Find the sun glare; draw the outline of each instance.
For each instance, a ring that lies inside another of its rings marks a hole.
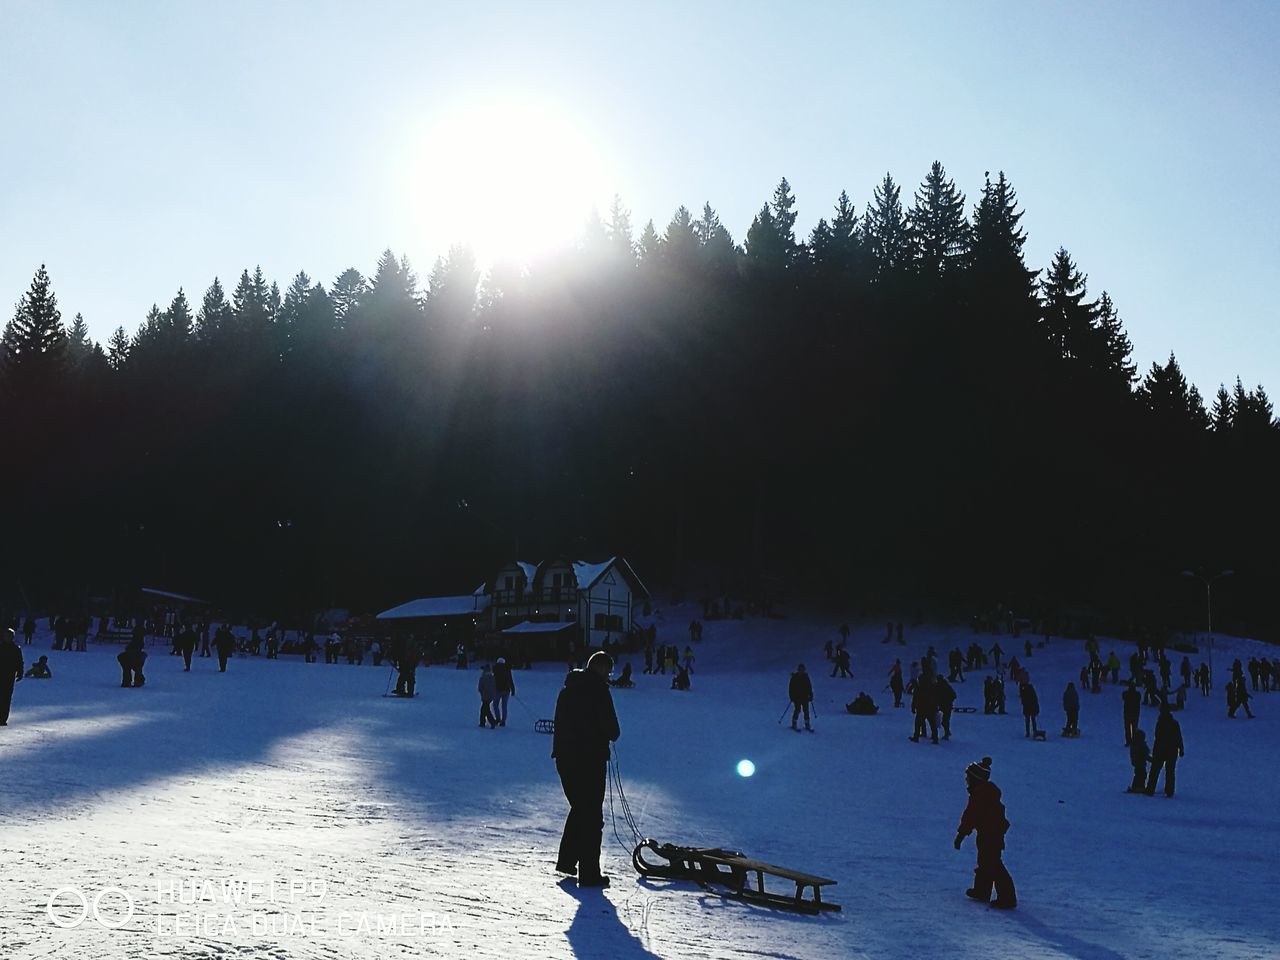
[[[606,181],[599,149],[583,126],[550,104],[514,98],[494,98],[454,106],[426,132],[416,152],[414,179],[421,218],[433,236],[442,237],[445,244],[468,242],[482,265],[507,260],[526,264],[571,242],[580,232],[593,207],[604,214],[613,191]]]

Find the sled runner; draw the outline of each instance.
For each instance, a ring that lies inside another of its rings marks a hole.
[[[633,865],[642,876],[695,882],[709,891],[728,898],[816,915],[824,910],[841,910],[841,906],[821,900],[821,888],[837,881],[754,860],[741,853],[718,848],[698,848],[659,843],[652,839],[645,839],[633,850]],[[765,875],[796,884],[794,896],[765,889]],[[642,855],[646,849],[668,862],[651,862]],[[728,888],[728,892],[709,889],[708,883]],[[805,888],[812,888],[812,897],[805,897]]]
[[[976,707],[953,707],[953,712],[958,713],[976,713],[977,709]]]
[[[548,734],[554,734],[554,720],[550,719],[537,719],[535,722],[535,728],[536,732]]]

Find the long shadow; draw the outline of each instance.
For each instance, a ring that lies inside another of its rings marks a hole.
[[[566,936],[574,956],[580,960],[599,958],[603,960],[655,957],[625,925],[618,916],[615,906],[609,901],[602,891],[597,889],[579,890],[573,878],[565,878],[558,886],[578,902],[574,917],[566,932]]]
[[[1075,960],[1126,960],[1125,956],[1104,946],[1083,940],[1066,931],[1052,928],[1022,908],[1012,912],[1014,919],[1027,929],[1030,933],[1049,945],[1066,953]]]

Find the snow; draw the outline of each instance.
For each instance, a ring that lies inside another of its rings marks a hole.
[[[973,635],[957,627],[907,628],[907,647],[880,644],[881,626],[853,627],[853,680],[830,679],[820,649],[843,617],[707,623],[690,692],[670,691],[670,677],[644,677],[642,658],[634,657],[636,688],[613,694],[624,732],[616,748],[627,798],[643,832],[662,841],[736,848],[758,858],[839,879],[826,893],[844,912],[805,917],[728,901],[690,885],[639,881],[628,861],[631,842],[619,813],[616,839],[606,803],[606,891],[579,891],[551,871],[566,806],[535,718],[551,716],[564,668],[552,663],[516,675],[519,692],[506,729],[479,729],[475,672],[435,666],[419,672],[416,700],[385,699],[388,669],[235,657],[225,675],[199,657],[188,674],[164,646],[151,646],[144,689],[119,689],[114,645],[50,654],[54,680],[20,682],[9,727],[0,728],[0,955],[9,960],[44,958],[540,958],[1025,958],[1239,960],[1280,955],[1275,873],[1278,844],[1276,696],[1257,694],[1254,720],[1227,720],[1221,688],[1231,657],[1265,649],[1249,641],[1221,639],[1214,652],[1218,688],[1208,700],[1194,694],[1180,717],[1187,746],[1174,799],[1130,795],[1117,688],[1082,694],[1081,739],[1059,739],[1061,689],[1085,661],[1081,642],[1055,640],[1028,662],[1040,695],[1048,742],[1027,741],[1018,716],[956,715],[951,742],[909,744],[910,718],[882,689],[891,659],[968,645]],[[1019,909],[995,912],[964,898],[975,857],[971,838],[959,853],[950,845],[965,799],[963,767],[988,754],[1012,824],[1005,858],[1018,886]],[[779,722],[789,673],[801,660],[815,676],[817,734],[796,734]],[[693,608],[668,608],[657,615],[659,642],[686,644]],[[52,915],[75,920],[80,893],[90,904],[90,920],[67,930],[50,922],[49,896],[63,886]],[[865,688],[882,707],[876,717],[850,717],[841,706]],[[108,923],[133,899],[134,915],[117,931],[91,919],[97,896]],[[980,705],[980,676],[957,685],[961,705]],[[31,662],[50,645],[44,630],[24,652]],[[742,759],[756,765],[750,779],[736,772]],[[1144,707],[1142,728],[1151,731],[1155,712]]]
[[[424,598],[410,601],[377,614],[376,619],[385,620],[452,616],[460,616],[483,612],[489,606],[489,597],[473,595]]]

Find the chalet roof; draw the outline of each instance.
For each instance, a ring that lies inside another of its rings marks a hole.
[[[168,599],[188,603],[207,605],[208,601],[180,594],[144,587],[140,592],[146,594],[164,599]]]
[[[615,567],[628,582],[636,594],[648,597],[649,592],[625,559],[620,557],[612,557],[601,563],[589,563],[582,561],[574,561],[574,569],[580,590],[589,590],[611,567]]]
[[[377,614],[377,620],[388,620],[461,616],[481,612],[489,606],[489,599],[486,595],[473,595],[424,598],[410,601]]]
[[[535,622],[526,620],[500,631],[504,634],[539,634],[554,633],[577,628],[577,622]]]

